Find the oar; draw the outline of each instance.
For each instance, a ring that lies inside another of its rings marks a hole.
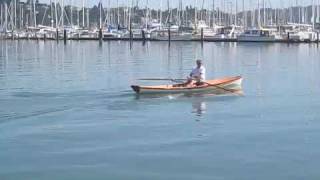
[[[228,89],[221,87],[217,85],[208,83],[209,82],[203,82],[211,86],[213,86],[217,88],[228,92],[235,93],[236,93],[236,90]]]
[[[188,79],[180,79],[166,78],[141,78],[143,79],[139,79],[137,80],[148,81],[173,81],[174,82],[185,81]]]
[[[153,81],[159,80],[160,81],[173,80],[182,80],[180,81],[184,80],[188,80],[186,79],[181,79],[167,78],[142,78],[137,80],[148,80],[152,81],[155,80]]]

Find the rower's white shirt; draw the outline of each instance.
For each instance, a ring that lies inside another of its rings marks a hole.
[[[205,80],[206,78],[205,73],[206,75],[206,70],[204,66],[199,67],[201,68],[196,67],[194,68],[193,69],[191,73],[191,77],[200,77],[200,80]]]

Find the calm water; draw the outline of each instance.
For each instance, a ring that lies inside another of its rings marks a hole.
[[[131,51],[129,42],[104,42],[101,47],[97,42],[71,42],[66,46],[53,42],[19,41],[21,42],[1,41],[0,46],[0,180],[56,180],[75,179],[79,180],[112,179],[182,179],[210,180],[287,179],[319,179],[320,140],[320,49],[317,45],[208,43],[203,44],[190,42],[172,43],[169,49],[167,42],[155,42],[143,44],[139,42],[133,43]],[[137,82],[137,78],[163,77],[184,78],[193,66],[196,58],[204,59],[208,78],[237,75],[242,75],[244,79],[243,90],[245,96],[229,95],[203,95],[193,96],[175,95],[158,97],[154,96],[137,96],[128,88],[132,84],[148,84],[152,82]]]

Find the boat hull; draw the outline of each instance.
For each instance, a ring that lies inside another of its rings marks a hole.
[[[237,37],[237,41],[240,42],[272,42],[276,41],[276,40],[275,36],[265,36],[267,37],[259,36],[243,36],[241,35]]]
[[[170,36],[170,40],[173,41],[188,41],[192,40],[192,35],[191,33],[189,34],[180,34],[172,35]],[[169,38],[166,34],[166,36],[157,36],[153,37],[153,40],[160,41],[168,41],[169,39]]]
[[[238,77],[230,77],[219,79],[206,81],[205,85],[200,86],[186,87],[176,87],[173,85],[150,86],[138,86],[134,85],[130,87],[137,93],[140,94],[161,93],[189,93],[210,92],[220,92],[218,93],[224,92],[229,93],[235,91],[241,90],[242,81],[242,77],[240,76],[236,76]]]

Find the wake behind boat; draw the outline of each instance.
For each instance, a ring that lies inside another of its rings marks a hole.
[[[159,93],[183,93],[204,92],[211,92],[217,91],[222,92],[220,91],[231,92],[241,90],[242,81],[242,77],[241,76],[237,76],[235,77],[227,77],[216,79],[210,80],[206,80],[203,84],[198,86],[196,85],[185,86],[181,86],[181,84],[162,85],[154,86],[146,86],[132,85],[131,88],[138,94]]]

